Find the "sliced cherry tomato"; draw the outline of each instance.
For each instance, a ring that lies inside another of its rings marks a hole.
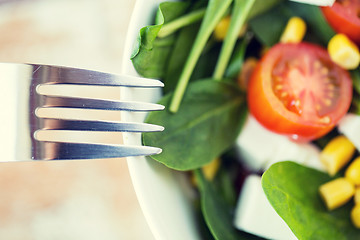
[[[336,32],[340,33],[344,33],[346,35],[355,42],[360,45],[360,0],[337,0],[332,7],[323,7],[321,8],[324,15],[328,22]]]
[[[313,140],[328,133],[348,110],[350,106],[352,97],[352,82],[349,73],[334,63],[330,58],[326,49],[316,45],[304,42],[296,44],[278,44],[271,48],[262,58],[257,65],[251,77],[248,87],[248,104],[250,111],[261,124],[270,130],[281,134],[290,135],[293,139],[304,140]]]

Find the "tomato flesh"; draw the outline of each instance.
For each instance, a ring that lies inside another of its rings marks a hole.
[[[330,7],[321,7],[322,11],[326,19],[331,26],[336,32],[345,34],[346,35],[355,42],[360,45],[360,0],[338,0]]]
[[[259,62],[251,77],[248,87],[248,103],[250,111],[260,123],[270,130],[282,134],[289,135],[295,139],[310,140],[320,137],[330,131],[350,107],[352,95],[352,82],[348,72],[332,62],[326,50],[319,46],[308,43],[300,43],[298,44],[278,44],[271,48],[268,52]]]

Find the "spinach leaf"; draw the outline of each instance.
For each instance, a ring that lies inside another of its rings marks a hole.
[[[214,188],[215,188],[218,193],[218,195],[223,197],[224,201],[228,204],[233,207],[235,207],[237,198],[237,193],[236,195],[235,187],[233,183],[234,181],[232,178],[232,169],[226,169],[222,166],[218,171],[213,181]]]
[[[320,197],[318,191],[319,186],[332,179],[326,174],[318,171],[292,162],[281,162],[273,165],[263,174],[262,181],[262,186],[269,201],[276,211],[285,221],[299,239],[324,239],[331,240],[360,239],[360,231],[353,226],[350,220],[350,213],[353,202],[347,205],[332,211],[326,210],[325,206]]]
[[[176,39],[174,34],[163,38],[156,38],[163,24],[172,21],[185,13],[189,6],[188,2],[165,2],[160,4],[156,17],[156,25],[147,26],[141,29],[138,39],[131,57],[131,59],[136,70],[141,76],[152,78],[162,78],[166,70],[168,58]]]
[[[357,93],[356,95],[353,95],[351,109],[350,107],[350,112],[354,113],[358,115],[360,115],[360,97]]]
[[[205,47],[203,52],[200,57],[197,63],[193,73],[190,79],[190,81],[195,81],[212,77],[214,69],[218,60],[219,54],[221,47],[222,43],[217,41],[213,38],[211,38]]]
[[[144,145],[161,147],[164,151],[160,154],[151,157],[171,168],[179,170],[186,170],[195,169],[200,167],[217,157],[231,146],[237,137],[242,126],[247,112],[245,109],[244,96],[234,84],[222,83],[212,80],[202,80],[190,83],[189,88],[184,97],[182,106],[177,114],[173,114],[168,111],[153,112],[149,114],[146,122],[161,125],[165,127],[164,131],[160,133],[146,133],[142,136]],[[168,94],[158,103],[168,106],[173,94]]]
[[[235,0],[230,23],[228,31],[225,38],[215,70],[213,76],[213,78],[218,80],[222,79],[226,70],[229,61],[237,40],[240,31],[244,24],[246,19],[250,12],[256,0]]]
[[[205,15],[198,33],[192,47],[180,76],[170,104],[168,109],[175,114],[179,109],[180,104],[184,95],[185,91],[194,69],[201,54],[208,40],[211,35],[217,24],[223,16],[231,4],[232,0],[209,0]]]
[[[269,10],[279,3],[283,1],[284,0],[255,0],[255,3],[250,12],[248,16],[248,19],[251,19]]]
[[[231,17],[231,21],[227,35],[224,41],[216,67],[213,76],[216,79],[221,79],[224,75],[233,77],[238,74],[242,65],[247,45],[250,40],[249,36],[245,36],[240,47],[234,51],[233,50],[236,44],[239,32],[245,23],[246,20],[254,17],[270,9],[282,0],[236,0],[235,1],[233,8]],[[232,57],[232,53],[235,53]]]
[[[169,108],[171,112],[177,112],[178,110],[187,86],[202,51],[213,30],[220,19],[226,12],[232,0],[210,0],[201,26],[187,60],[180,75],[178,83],[175,89],[174,95]],[[224,74],[233,49],[235,45],[238,32],[241,27],[244,23],[248,16],[253,16],[252,17],[265,11],[280,0],[256,0],[256,6],[253,7],[255,0],[235,0],[233,12],[233,16],[226,39],[218,60],[213,77],[218,80],[222,79],[223,75]]]
[[[177,84],[178,80],[186,61],[193,44],[193,40],[195,39],[197,34],[199,30],[200,24],[196,24],[182,28],[177,36],[177,40],[174,46],[173,50],[169,59],[166,71],[164,78],[165,85],[164,92],[167,93],[174,90]]]
[[[213,187],[212,183],[208,182],[205,178],[201,170],[194,171],[198,185],[201,197],[201,209],[206,223],[209,229],[213,236],[217,240],[223,240],[260,239],[256,237],[239,231],[234,228],[232,223],[233,219],[230,206],[226,204],[224,200],[220,196],[218,192]]]
[[[356,93],[360,94],[360,68],[356,68],[358,69],[351,71],[351,75],[353,82],[354,89],[356,92]]]
[[[199,21],[204,17],[206,9],[199,9],[172,21],[168,23],[163,25],[158,34],[158,37],[165,37],[184,27],[189,25],[195,22]]]
[[[355,113],[356,114],[360,115],[360,68],[356,68],[358,69],[351,71],[351,76],[353,84],[353,90],[352,105],[350,111]]]
[[[225,73],[225,77],[230,78],[235,78],[239,73],[243,65],[245,58],[246,51],[249,43],[252,37],[252,35],[251,34],[247,34],[236,46],[234,50],[234,52],[229,62],[229,64]]]
[[[195,39],[199,31],[201,22],[184,27],[179,30],[179,34],[177,35],[177,39],[172,52],[167,66],[167,70],[164,79],[165,84],[164,91],[166,93],[175,90],[178,81],[192,47]],[[211,77],[217,61],[220,49],[221,43],[217,42],[212,38],[210,38],[203,50],[196,65],[192,75],[190,81],[201,79],[209,78]],[[202,1],[197,1],[198,4],[193,5],[191,11],[194,11],[199,8],[203,10],[204,4]]]
[[[287,14],[282,11],[284,10],[282,7],[278,6],[263,14],[250,20],[249,25],[250,29],[254,32],[256,38],[264,45],[269,47],[273,45],[278,42],[282,32],[286,24],[288,18]]]
[[[284,1],[269,11],[249,21],[249,26],[261,43],[267,46],[272,46],[278,42],[283,30],[285,27],[289,18],[293,16],[298,16],[302,18],[306,21],[308,29],[305,38],[310,41],[320,43],[325,45],[334,34],[334,32],[327,23],[322,14],[319,7],[306,4],[296,3],[288,1]]]
[[[307,33],[305,37],[306,38],[313,42],[317,42],[318,43],[326,46],[328,42],[335,34],[333,30],[329,25],[323,15],[319,7],[311,5],[292,2],[288,4],[289,9],[291,9],[293,15],[299,16],[305,20],[307,24]]]

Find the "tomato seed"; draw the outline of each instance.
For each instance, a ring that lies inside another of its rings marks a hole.
[[[329,69],[325,67],[322,67],[320,71],[320,73],[324,75],[328,75],[329,71]]]

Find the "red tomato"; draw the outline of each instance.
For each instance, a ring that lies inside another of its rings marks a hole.
[[[262,58],[257,65],[251,77],[248,87],[248,104],[250,111],[261,124],[270,130],[282,134],[289,135],[294,139],[306,141],[316,139],[328,133],[348,110],[350,106],[352,98],[352,82],[349,73],[331,61],[327,51],[323,47],[308,43],[300,43],[296,44],[278,44],[271,48]]]
[[[340,33],[344,33],[346,35],[351,39],[358,44],[360,44],[360,0],[337,0],[332,7],[323,7],[321,8],[324,15],[328,22],[336,32]]]

